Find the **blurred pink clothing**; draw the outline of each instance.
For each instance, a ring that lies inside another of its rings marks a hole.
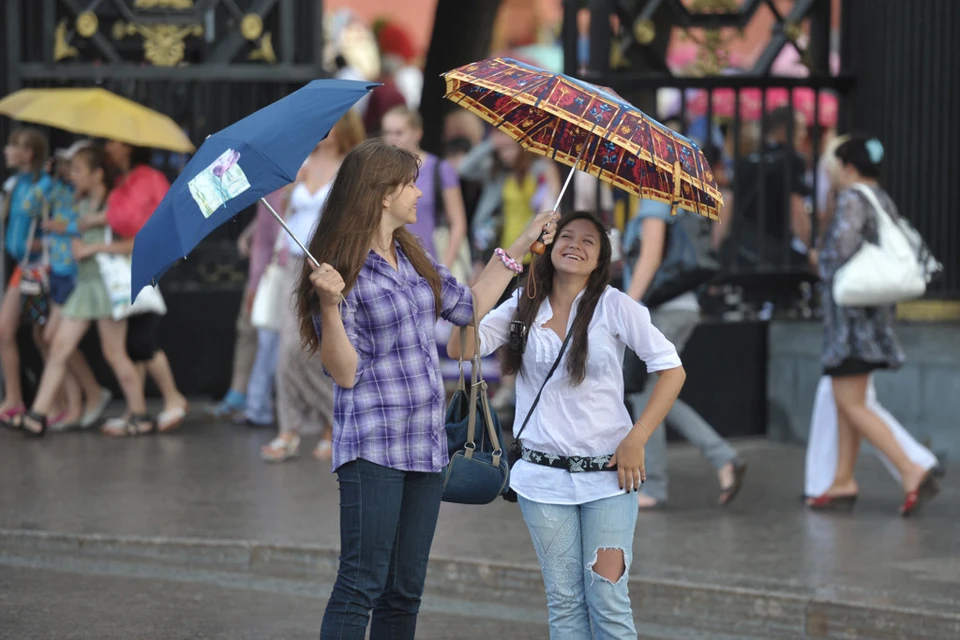
[[[278,234],[281,230],[280,226],[271,213],[262,202],[258,202],[254,229],[252,235],[249,262],[247,291],[255,292],[259,282],[267,266],[273,258],[273,253]],[[283,190],[280,189],[264,197],[274,209],[282,215],[283,197]]]

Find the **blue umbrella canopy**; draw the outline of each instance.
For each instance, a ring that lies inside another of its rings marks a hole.
[[[305,159],[345,113],[378,84],[362,81],[324,79],[311,82],[295,92],[207,138],[173,184],[165,197],[135,238],[132,260],[132,290],[134,297],[143,287],[155,282],[178,260],[184,257],[215,229],[264,196],[292,182]]]

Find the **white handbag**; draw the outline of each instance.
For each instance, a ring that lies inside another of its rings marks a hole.
[[[158,287],[149,285],[142,288],[133,301],[131,301],[131,259],[129,255],[101,253],[95,255],[101,276],[111,301],[111,314],[114,320],[122,320],[134,315],[146,313],[166,314],[167,308]],[[104,243],[109,245],[112,241],[112,230],[106,227]]]
[[[922,241],[917,233],[912,236],[891,219],[869,187],[857,184],[853,187],[865,197],[876,212],[879,244],[864,241],[861,247],[835,274],[832,287],[833,298],[838,306],[868,307],[881,306],[920,297],[925,293],[928,277],[928,258],[922,258]]]
[[[254,328],[279,332],[281,328],[282,314],[288,310],[287,297],[289,286],[284,280],[284,269],[275,262],[271,262],[266,268],[258,284],[255,294],[251,312],[251,322]]]

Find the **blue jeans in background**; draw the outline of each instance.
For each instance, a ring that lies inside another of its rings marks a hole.
[[[338,575],[324,615],[320,636],[321,640],[363,640],[372,610],[370,640],[413,640],[426,574],[429,553],[436,527],[442,495],[444,473],[423,473],[399,471],[361,459],[343,465],[337,470],[340,492],[340,523],[341,553]]]
[[[637,638],[628,590],[628,577],[633,555],[632,549],[638,512],[635,493],[624,493],[619,495],[579,505],[560,505],[539,503],[519,496],[519,504],[540,562],[547,596],[551,640],[632,640]],[[623,552],[625,571],[618,581],[612,582],[592,571],[600,549],[615,549]]]
[[[257,351],[248,384],[246,397],[245,416],[248,420],[258,425],[264,426],[274,423],[274,407],[273,396],[279,352],[280,335],[276,331],[257,329]]]

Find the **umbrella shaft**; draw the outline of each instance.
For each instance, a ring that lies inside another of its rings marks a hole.
[[[577,159],[573,166],[569,172],[556,201],[553,211],[558,211],[563,197],[582,159],[586,150],[588,144],[587,140],[585,140]]]
[[[320,264],[316,258],[312,255],[303,243],[289,227],[282,218],[269,203],[265,198],[261,198],[260,200],[267,208],[288,235],[294,240],[314,266],[319,268]]]

